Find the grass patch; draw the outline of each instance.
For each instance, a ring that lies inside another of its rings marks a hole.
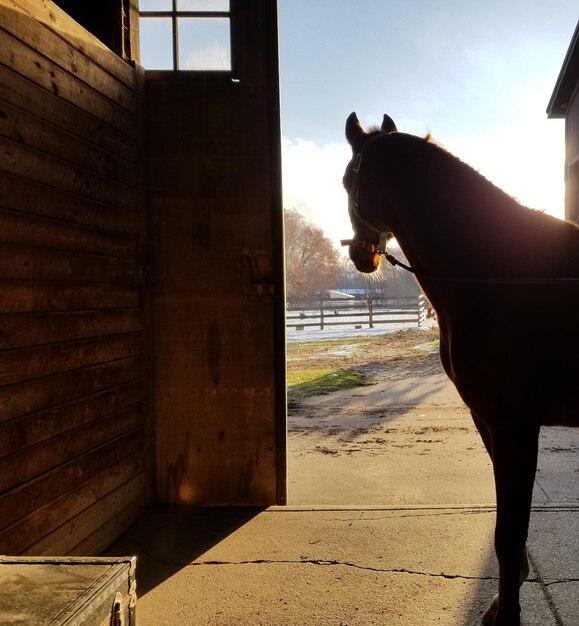
[[[439,350],[440,342],[438,339],[433,341],[422,344],[414,347],[413,350],[418,351],[431,352],[435,352]]]
[[[288,399],[293,400],[300,399],[312,396],[327,394],[336,391],[362,386],[368,384],[364,375],[361,373],[350,370],[324,369],[308,369],[288,372],[287,378],[288,388]]]

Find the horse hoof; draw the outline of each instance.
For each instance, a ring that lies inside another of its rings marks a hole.
[[[498,606],[498,594],[494,597],[493,601],[483,616],[482,621],[482,626],[494,626],[494,620],[497,612]]]
[[[497,616],[498,610],[498,595],[496,595],[492,603],[485,613],[482,619],[482,626],[520,626],[520,619],[519,615],[507,617],[503,616]]]

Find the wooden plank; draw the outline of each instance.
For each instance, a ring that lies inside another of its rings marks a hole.
[[[100,93],[97,84],[91,85],[81,80],[74,74],[69,73],[45,57],[0,28],[0,64],[4,65],[22,76],[83,110],[88,112],[132,138],[136,140],[136,132],[134,120],[134,112],[127,111],[123,106],[114,102]],[[121,98],[121,94],[117,94],[117,99]]]
[[[565,126],[565,132],[567,159],[567,164],[570,165],[574,162],[579,155],[579,91],[575,91],[572,102],[568,107],[567,112]]]
[[[87,338],[138,332],[142,330],[141,310],[137,309],[130,309],[112,310],[104,309],[99,311],[81,312],[70,312],[15,314],[6,314],[0,315],[0,351],[52,343],[72,341]]]
[[[18,108],[6,102],[0,101],[0,135],[9,141],[18,143],[38,151],[72,163],[76,166],[136,189],[138,185],[136,164],[119,157],[91,142],[77,137],[68,130],[51,125],[43,118],[38,116],[36,109],[32,108],[30,112]]]
[[[0,529],[11,525],[68,492],[73,491],[75,487],[99,473],[116,466],[125,458],[134,454],[142,455],[144,444],[143,430],[139,428],[129,432],[114,440],[91,450],[67,463],[47,472],[39,477],[1,495],[0,500]]]
[[[73,551],[84,539],[93,535],[100,537],[102,534],[100,530],[103,525],[120,515],[127,509],[131,510],[130,517],[134,518],[138,510],[143,510],[145,506],[145,479],[144,474],[140,474],[131,480],[107,495],[102,499],[72,519],[69,524],[64,524],[24,551],[22,555],[65,554],[81,554],[79,550]]]
[[[135,140],[124,133],[71,103],[64,100],[53,92],[49,92],[4,65],[0,65],[0,82],[2,89],[0,96],[1,101],[11,104],[20,110],[27,111],[46,121],[50,125],[67,131],[77,137],[130,163],[137,162]]]
[[[93,173],[72,163],[60,159],[31,149],[21,144],[0,137],[0,161],[4,172],[53,187],[94,201],[112,205],[127,210],[139,211],[139,196],[135,189],[129,186]]]
[[[94,420],[141,404],[143,396],[143,386],[141,381],[131,383],[53,407],[49,409],[15,418],[7,421],[0,422],[0,457],[4,456],[80,427]]]
[[[141,494],[139,498],[130,503],[109,519],[104,522],[98,529],[98,532],[90,532],[74,547],[67,550],[67,556],[81,556],[85,554],[101,554],[122,534],[130,528],[133,523],[135,523],[151,504],[150,500],[146,497],[146,476],[142,479],[145,485],[145,493]]]
[[[16,487],[51,469],[67,462],[85,453],[92,448],[114,439],[125,433],[142,425],[143,418],[141,409],[131,408],[93,421],[76,429],[0,458],[0,492]]]
[[[30,413],[47,409],[114,387],[141,380],[143,376],[143,365],[141,357],[131,357],[124,359],[73,370],[39,379],[27,380],[21,383],[0,387],[0,421],[11,419]]]
[[[24,214],[14,211],[0,209],[0,243],[23,246],[38,247],[116,257],[131,258],[137,258],[140,252],[138,239],[132,236],[121,233],[97,230],[86,227]]]
[[[0,286],[0,292],[10,294],[9,298],[0,297],[0,313],[17,313],[67,311],[84,311],[92,309],[113,309],[142,307],[142,291],[138,286],[101,283],[67,283],[32,281],[1,281]]]
[[[136,95],[134,87],[129,87],[94,62],[94,60],[77,49],[68,41],[30,17],[23,13],[0,6],[0,28],[32,50],[49,60],[53,66],[57,67],[97,91],[119,107],[129,112],[134,113],[136,109]]]
[[[34,19],[53,31],[68,42],[94,62],[113,75],[128,86],[132,87],[134,83],[134,77],[133,68],[110,50],[106,45],[81,26],[64,11],[54,3],[47,0],[0,0],[0,6],[4,6],[10,9],[17,9],[24,12]]]
[[[22,178],[18,175],[13,175],[0,171],[0,206],[26,213],[111,231],[125,233],[131,235],[139,235],[141,215],[133,211],[122,210],[115,206],[80,197],[72,193]]]
[[[3,552],[13,555],[19,554],[27,548],[37,538],[48,534],[86,509],[103,499],[108,494],[131,480],[138,474],[142,474],[144,468],[142,453],[120,459],[120,462],[91,477],[71,490],[53,499],[48,503],[34,510],[31,514],[8,527],[0,532],[0,542]]]
[[[94,338],[80,341],[46,345],[32,348],[0,351],[0,385],[7,385],[64,372],[75,369],[121,359],[142,354],[143,348],[143,339],[140,333],[136,334]]]
[[[70,253],[5,245],[0,244],[0,279],[72,281],[77,282],[95,282],[128,283],[139,284],[141,280],[141,271],[140,264],[137,260]]]

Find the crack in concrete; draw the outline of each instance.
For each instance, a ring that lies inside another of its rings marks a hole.
[[[540,477],[536,476],[535,479],[535,484],[540,490],[543,494],[546,499],[546,502],[549,503],[551,502],[551,498],[547,492],[543,487],[540,481]]]
[[[435,578],[440,578],[448,580],[489,581],[498,582],[498,576],[475,576],[460,574],[451,574],[444,572],[435,573],[405,568],[387,568],[364,565],[346,561],[341,561],[334,559],[311,559],[305,556],[297,560],[293,559],[259,559],[232,561],[213,560],[186,562],[172,561],[156,557],[148,550],[141,546],[139,552],[159,564],[174,567],[231,566],[254,565],[301,565],[306,564],[322,566],[338,566],[386,574],[402,574]],[[538,584],[543,591],[546,600],[557,622],[557,626],[564,626],[560,619],[556,608],[548,590],[550,586],[561,584],[579,582],[579,578],[570,577],[550,580],[542,578],[535,562],[529,552],[529,560],[534,571],[538,573],[536,577],[526,579],[525,583]]]
[[[363,516],[352,518],[334,518],[329,521],[338,522],[359,522],[378,521],[392,519],[417,518],[445,516],[464,516],[468,515],[493,514],[497,511],[493,505],[486,509],[464,509],[451,511],[437,512],[428,511],[420,512],[415,512],[411,511],[403,513],[399,513],[382,515],[369,517],[370,516]]]
[[[554,585],[568,583],[574,583],[579,582],[579,578],[564,578],[562,579],[557,579],[549,581],[543,581],[544,586],[547,587]]]
[[[330,559],[310,559],[305,557],[298,560],[274,560],[262,559],[238,561],[201,561],[190,563],[189,566],[225,565],[278,564],[284,565],[293,564],[299,565],[308,564],[322,566],[339,566],[381,573],[395,573],[429,577],[436,577],[451,580],[498,581],[498,577],[494,576],[473,576],[457,574],[449,574],[444,572],[436,573],[408,569],[406,568],[382,568],[371,566],[366,566],[350,562]],[[530,579],[526,582],[537,582],[536,579]]]
[[[416,576],[427,576],[433,578],[444,578],[448,580],[472,580],[483,581],[487,580],[498,581],[498,576],[471,576],[464,574],[450,574],[443,572],[436,573],[397,567],[390,568],[382,567],[375,567],[371,565],[361,565],[347,561],[339,561],[335,559],[309,559],[304,557],[298,561],[289,559],[257,559],[242,561],[196,561],[187,565],[196,567],[207,565],[310,565],[350,567],[356,569],[387,574],[410,574]],[[539,576],[532,578],[526,578],[525,583],[538,584],[542,587],[579,582],[579,578],[560,578],[552,580],[545,580]]]
[[[557,626],[565,626],[563,621],[560,616],[555,602],[552,597],[547,586],[564,581],[551,581],[547,584],[543,579],[535,560],[532,555],[530,550],[527,550],[527,552],[529,563],[533,569],[537,574],[537,581],[540,587],[546,602],[555,620]]]
[[[308,564],[322,566],[339,566],[380,573],[405,574],[419,576],[439,578],[450,580],[491,581],[498,582],[498,576],[474,576],[459,574],[451,574],[443,572],[436,573],[404,568],[384,568],[362,565],[350,562],[331,559],[310,559],[305,557],[299,560],[277,560],[261,559],[237,561],[216,561],[218,560],[193,562],[187,565],[194,566],[221,565],[248,565],[255,564],[276,565],[274,564],[287,565],[295,564],[297,565]],[[559,584],[579,582],[579,578],[565,578],[546,581],[539,576],[531,578],[526,578],[525,583],[537,584],[544,588],[554,585]]]
[[[396,512],[396,510],[388,511],[384,514],[369,516],[365,516],[361,515],[357,517],[332,518],[330,521],[339,522],[362,522],[409,518],[433,517],[444,516],[459,516],[489,514],[496,514],[496,506],[492,504],[476,507],[462,507],[454,509],[446,509],[442,510],[437,507],[438,511],[426,508],[424,509],[409,509],[402,512]],[[531,510],[532,514],[547,513],[576,512],[579,508],[575,505],[563,506],[546,503],[545,505],[534,505]]]

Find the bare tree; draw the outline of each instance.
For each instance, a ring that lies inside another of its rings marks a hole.
[[[286,288],[288,299],[306,299],[315,297],[325,289],[336,287],[339,279],[339,254],[330,239],[325,236],[323,230],[294,209],[286,209],[284,213],[285,227]]]

